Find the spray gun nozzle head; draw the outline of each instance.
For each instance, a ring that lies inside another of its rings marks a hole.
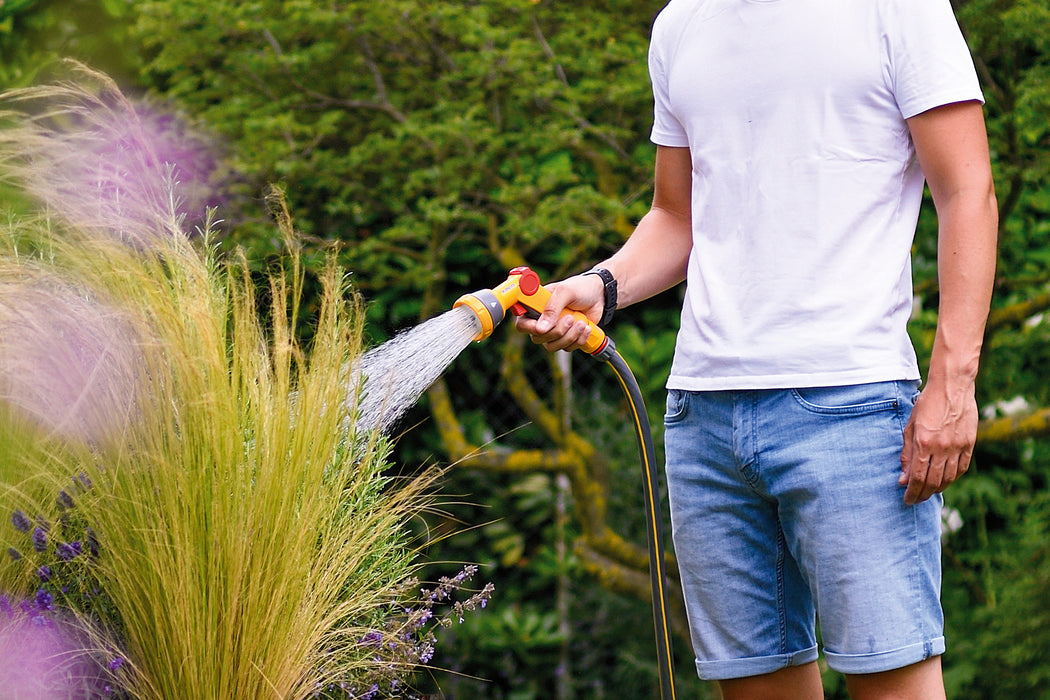
[[[538,275],[528,267],[518,267],[511,270],[508,278],[495,288],[483,290],[461,296],[452,307],[467,306],[476,314],[481,325],[481,330],[474,340],[479,341],[488,337],[503,320],[509,310],[518,315],[528,310],[519,303],[523,296],[533,296],[541,287]]]
[[[479,341],[489,337],[495,328],[503,319],[505,314],[504,310],[491,290],[480,290],[471,294],[465,294],[456,301],[452,308],[465,306],[471,309],[480,321],[481,330],[472,340]]]

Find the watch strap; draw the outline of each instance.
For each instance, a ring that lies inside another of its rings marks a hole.
[[[604,330],[611,321],[617,306],[617,283],[611,272],[604,268],[596,267],[583,273],[585,275],[596,275],[600,277],[603,283],[604,289],[604,304],[602,317],[597,325]]]

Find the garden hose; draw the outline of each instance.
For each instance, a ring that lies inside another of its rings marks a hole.
[[[673,673],[673,651],[668,615],[665,562],[663,556],[663,534],[658,475],[655,464],[655,453],[651,430],[640,388],[628,365],[616,350],[615,345],[604,331],[578,311],[568,310],[564,312],[588,323],[592,331],[581,348],[587,353],[606,362],[618,379],[629,406],[638,443],[643,474],[643,490],[659,674],[662,700],[675,700]],[[551,293],[541,285],[537,273],[526,267],[511,269],[508,279],[495,288],[465,295],[455,302],[454,307],[468,306],[477,316],[482,328],[474,340],[487,338],[508,313],[537,317],[545,307]]]

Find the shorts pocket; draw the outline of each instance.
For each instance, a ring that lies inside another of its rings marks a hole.
[[[868,384],[841,386],[796,388],[791,390],[792,397],[804,409],[813,413],[825,415],[861,415],[884,411],[896,410],[899,406],[897,382],[880,382]]]
[[[666,405],[664,420],[664,425],[670,425],[681,421],[687,413],[688,405],[688,397],[687,392],[675,389],[669,389],[667,394]]]

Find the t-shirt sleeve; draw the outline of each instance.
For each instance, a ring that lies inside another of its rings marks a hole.
[[[948,0],[895,0],[892,5],[893,10],[887,30],[891,79],[896,101],[904,118],[909,118],[930,109],[955,102],[984,100],[970,53]]]
[[[654,97],[654,120],[650,138],[653,143],[663,146],[678,147],[685,147],[689,145],[686,131],[671,109],[670,100],[669,81],[663,51],[667,42],[664,36],[662,17],[658,17],[654,26],[648,56],[649,73]]]

